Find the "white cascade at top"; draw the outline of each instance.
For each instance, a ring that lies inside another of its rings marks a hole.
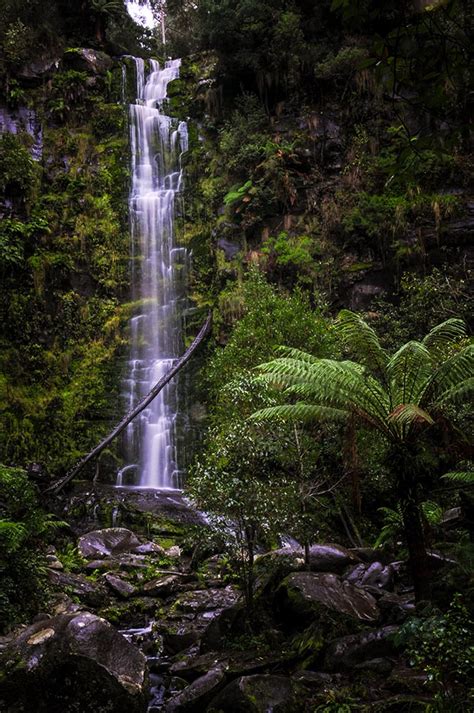
[[[139,305],[130,323],[131,351],[127,378],[124,383],[124,397],[130,410],[140,401],[169,369],[182,351],[182,339],[179,308],[183,298],[183,268],[186,264],[186,250],[175,245],[174,225],[176,196],[181,192],[183,176],[180,161],[181,154],[188,149],[187,124],[168,117],[163,111],[168,83],[179,76],[180,60],[168,61],[162,70],[156,60],[150,60],[151,72],[146,76],[144,60],[135,57],[137,101],[130,106],[131,168],[132,177],[129,204],[132,240],[132,289],[134,301]],[[175,427],[177,412],[176,385],[172,381],[128,427],[125,436],[125,449],[127,464],[118,474],[117,485],[133,484],[142,488],[167,489],[179,487],[179,474],[177,465]]]

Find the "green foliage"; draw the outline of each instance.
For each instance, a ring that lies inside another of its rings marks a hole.
[[[40,509],[35,488],[29,481],[24,471],[0,465],[0,575],[3,583],[0,592],[0,629],[6,630],[26,617],[30,617],[44,601],[47,592],[45,559],[43,551],[43,546],[48,533],[64,524],[47,515]]]
[[[260,360],[272,355],[274,348],[284,342],[321,354],[327,353],[331,346],[332,341],[326,322],[319,311],[312,312],[307,298],[300,294],[288,295],[271,287],[258,271],[252,271],[242,286],[237,286],[229,293],[221,293],[221,314],[229,319],[234,315],[238,320],[224,349],[218,350],[209,365],[208,377],[212,392],[217,393],[223,385],[230,381],[241,371],[250,369]]]
[[[20,204],[29,202],[33,195],[37,183],[38,173],[37,166],[33,160],[26,145],[30,137],[19,136],[6,132],[0,138],[0,192],[17,200]]]
[[[407,621],[396,635],[397,643],[405,645],[412,665],[422,669],[427,675],[427,686],[435,695],[435,703],[429,710],[461,712],[471,708],[474,703],[474,688],[472,684],[474,673],[474,625],[460,595],[456,595],[446,613],[430,613],[424,618],[414,618]]]

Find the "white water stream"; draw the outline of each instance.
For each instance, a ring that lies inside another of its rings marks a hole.
[[[176,246],[174,224],[176,199],[181,190],[183,177],[180,161],[181,154],[188,149],[187,124],[168,117],[164,112],[168,83],[179,76],[180,60],[168,61],[162,69],[156,60],[150,60],[150,70],[147,74],[144,60],[135,57],[137,102],[130,106],[131,171],[132,176],[129,202],[132,242],[132,286],[133,300],[138,306],[130,322],[131,352],[123,393],[128,409],[134,408],[169,369],[182,350],[182,339],[179,308],[183,295],[183,272],[186,262],[186,250]],[[143,488],[172,489],[180,486],[175,443],[176,401],[176,383],[171,382],[127,428],[125,439],[126,466],[118,472],[117,485],[133,485]]]

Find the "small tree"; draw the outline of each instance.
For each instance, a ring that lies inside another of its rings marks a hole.
[[[210,433],[210,445],[204,457],[196,465],[188,484],[189,491],[199,507],[207,513],[212,525],[221,531],[227,544],[227,552],[240,581],[247,607],[251,608],[253,604],[255,579],[254,569],[255,557],[259,543],[274,541],[284,529],[288,513],[293,510],[294,488],[290,479],[281,478],[272,474],[272,457],[278,446],[278,432],[273,429],[273,438],[269,437],[267,431],[247,422],[235,422],[224,430]]]
[[[254,414],[254,420],[282,419],[318,421],[325,420],[347,423],[354,418],[359,425],[372,429],[384,439],[387,447],[387,465],[392,473],[401,510],[416,598],[420,600],[429,596],[430,571],[420,508],[421,457],[429,435],[436,424],[449,422],[444,407],[467,399],[474,389],[474,345],[466,345],[465,323],[457,319],[450,319],[431,330],[422,342],[409,341],[390,357],[382,347],[374,330],[357,314],[343,310],[333,328],[354,356],[356,361],[339,361],[319,358],[295,349],[281,348],[281,357],[260,366],[262,380],[271,385],[283,387],[289,399],[302,399],[289,404],[264,408]]]

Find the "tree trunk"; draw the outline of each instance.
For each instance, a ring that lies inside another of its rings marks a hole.
[[[417,499],[416,488],[411,484],[403,488],[400,494],[400,500],[404,530],[409,556],[409,564],[414,585],[416,601],[429,600],[431,595],[431,568],[426,548],[425,537],[419,503]]]
[[[57,493],[70,481],[77,475],[88,462],[99,455],[128,425],[136,416],[140,414],[182,368],[183,368],[206,337],[210,331],[212,322],[212,313],[210,312],[205,322],[200,331],[190,346],[182,356],[178,359],[174,365],[142,400],[139,404],[124,417],[102,441],[79,462],[66,476],[46,490],[45,493],[52,492]]]

